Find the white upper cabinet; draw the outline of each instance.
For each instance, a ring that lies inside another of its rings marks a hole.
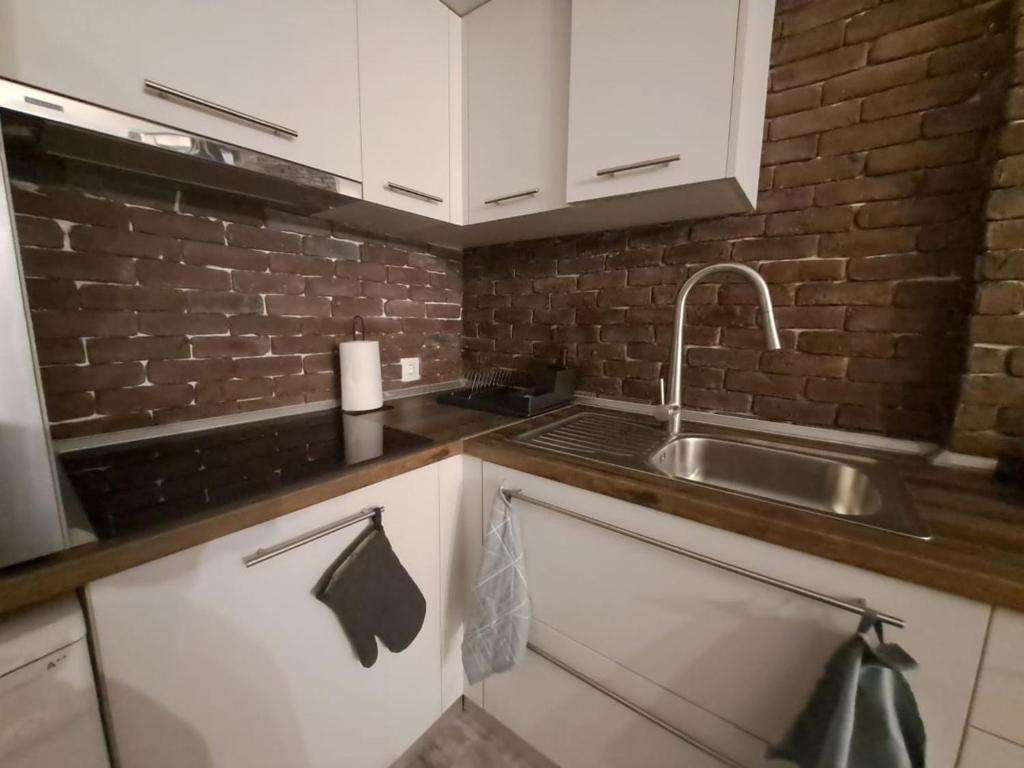
[[[734,123],[740,116],[733,106],[746,76],[757,78],[745,96],[761,100],[755,140],[758,152],[767,78],[767,49],[771,36],[771,1],[762,0],[589,0],[573,3],[569,111],[567,200],[575,202],[721,180],[731,176],[735,144]],[[758,15],[758,43],[766,47],[756,72],[744,72],[745,28],[751,14]],[[767,25],[759,19],[764,12],[740,7],[751,4],[769,7]]]
[[[339,205],[330,215],[341,224],[462,247],[722,215],[752,209],[756,203],[775,0],[491,0],[460,19],[439,0],[302,0],[253,6],[245,0],[159,2],[155,0],[3,0],[0,12],[0,76],[180,130],[251,149],[342,177],[338,191],[373,205]]]
[[[4,0],[0,28],[0,76],[306,165],[357,181],[361,175],[357,41],[355,0],[300,0],[290,3],[265,3],[255,7],[247,0],[178,0],[174,2],[107,0]]]
[[[369,201],[444,221],[450,220],[450,197],[449,24],[453,14],[437,0],[359,0],[359,69],[364,176],[363,197]]]
[[[557,209],[565,205],[565,169],[568,104],[570,0],[493,0],[464,17],[466,98],[468,157],[468,224]]]

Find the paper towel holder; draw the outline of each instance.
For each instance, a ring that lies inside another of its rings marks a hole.
[[[360,340],[365,340],[365,321],[361,315],[355,314],[352,321],[353,329],[353,340],[359,341]]]

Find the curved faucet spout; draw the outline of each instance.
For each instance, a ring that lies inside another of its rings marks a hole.
[[[764,333],[765,345],[768,350],[776,350],[781,347],[768,286],[760,274],[747,265],[729,262],[707,266],[697,271],[682,285],[677,296],[669,384],[669,399],[664,405],[670,435],[674,436],[680,433],[683,393],[684,345],[684,326],[686,302],[694,286],[713,274],[728,272],[738,274],[748,280],[755,287],[762,314],[762,328]]]

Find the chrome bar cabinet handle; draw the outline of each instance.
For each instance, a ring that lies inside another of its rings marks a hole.
[[[180,101],[189,105],[212,111],[219,114],[248,124],[254,127],[288,138],[295,139],[299,137],[299,133],[295,130],[249,114],[245,113],[151,80],[145,78],[144,87],[158,97]]]
[[[642,169],[657,166],[665,166],[677,162],[682,158],[677,154],[628,164],[606,168],[596,171],[595,175],[599,177],[606,176],[613,176],[618,173],[623,172]]]
[[[506,195],[490,199],[484,201],[484,205],[498,204],[504,202],[526,197],[531,197],[538,194],[540,190],[536,188],[516,193]]]
[[[389,190],[419,198],[429,202],[438,204],[443,202],[443,198],[389,181],[384,184]]]

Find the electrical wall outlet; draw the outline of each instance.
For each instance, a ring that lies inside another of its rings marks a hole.
[[[407,382],[416,381],[420,379],[420,360],[418,357],[400,358],[401,372],[401,382]]]

